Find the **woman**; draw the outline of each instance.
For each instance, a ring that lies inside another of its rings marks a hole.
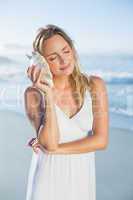
[[[37,133],[37,138],[31,143],[34,151],[29,176],[27,192],[27,200],[96,200],[95,167],[95,151],[106,149],[108,142],[108,103],[106,86],[103,80],[97,76],[89,76],[85,73],[81,73],[77,55],[73,42],[67,34],[61,28],[54,25],[47,25],[46,28],[40,28],[33,44],[34,49],[44,56],[48,63],[53,77],[54,87],[52,87],[45,81],[40,78],[45,76],[44,70],[40,69],[36,66],[30,66],[27,72],[29,77],[32,81],[34,87],[28,87],[25,92],[25,105],[27,114]]]

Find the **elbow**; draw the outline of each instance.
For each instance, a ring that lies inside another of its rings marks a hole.
[[[40,144],[48,151],[54,151],[58,149],[59,143],[59,138],[54,139],[54,140],[49,138],[45,133],[44,135],[40,133],[38,137],[39,139]],[[46,137],[43,136],[46,135]]]
[[[107,149],[108,145],[108,143],[102,143],[100,149],[104,150]]]
[[[108,145],[108,141],[103,141],[102,143],[101,141],[100,148],[100,149],[104,150],[107,149]]]
[[[99,149],[103,150],[107,149],[109,141],[108,143],[108,139],[105,140],[101,139],[103,140],[99,139]]]
[[[58,146],[58,143],[52,143],[47,141],[47,142],[41,138],[40,139],[40,144],[48,151],[53,151],[57,150]]]

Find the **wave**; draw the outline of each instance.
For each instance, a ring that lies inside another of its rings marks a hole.
[[[90,75],[95,75],[99,76],[104,79],[107,83],[112,84],[133,84],[133,71],[131,71],[131,69],[127,71],[121,71],[101,70],[92,70],[88,69],[86,70],[82,70],[86,73]],[[14,64],[12,65],[0,65],[0,81],[10,81],[12,79],[20,81],[19,80],[19,79],[24,80],[25,83],[26,75],[26,65],[22,65]]]
[[[26,70],[23,68],[19,66],[14,64],[15,65],[9,66],[10,65],[5,66],[1,65],[3,66],[0,66],[0,82],[20,82],[18,81],[22,82],[24,81],[25,83],[26,75]]]
[[[8,57],[4,56],[0,56],[0,64],[9,64],[7,65],[13,64],[17,64],[17,61],[14,60]]]
[[[87,73],[91,75],[95,75],[99,76],[104,79],[107,83],[112,84],[133,84],[133,73],[124,71],[120,72],[112,71],[93,70],[89,70],[89,73],[87,70]]]
[[[116,109],[115,107],[111,107],[110,110],[111,111],[114,113],[125,115],[129,116],[133,116],[133,110],[129,109],[121,109],[123,108]]]

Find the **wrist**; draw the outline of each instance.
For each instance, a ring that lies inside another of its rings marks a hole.
[[[62,148],[61,149],[58,145],[58,148],[54,149],[56,150],[48,151],[49,154],[61,154],[65,153]]]
[[[53,107],[54,103],[53,97],[52,94],[47,94],[46,97],[46,103],[48,107]]]

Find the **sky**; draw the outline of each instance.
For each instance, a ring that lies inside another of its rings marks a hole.
[[[21,1],[15,0],[0,0],[0,23],[1,27],[0,34],[0,55],[16,54],[23,53],[30,50],[32,43],[34,37],[38,28],[45,26],[47,24],[54,24],[59,26],[65,30],[73,40],[76,47],[79,53],[87,54],[108,53],[120,53],[133,54],[133,24],[132,26],[133,18],[133,0],[72,0],[66,0],[68,1],[60,0],[54,1],[38,0],[25,0]]]

